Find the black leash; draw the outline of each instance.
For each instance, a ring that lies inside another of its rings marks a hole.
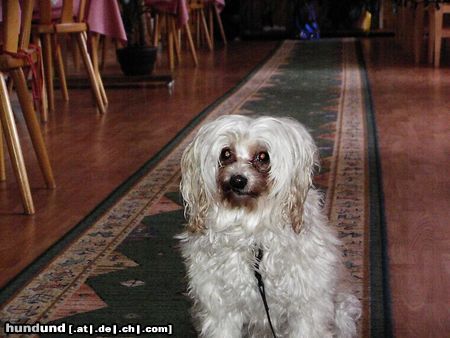
[[[268,320],[274,338],[276,338],[275,330],[274,329],[271,320],[269,312],[269,309],[266,297],[264,283],[261,275],[258,270],[259,270],[259,266],[261,261],[263,257],[263,250],[260,248],[258,248],[258,252],[255,256],[256,259],[254,273],[258,283],[258,287],[264,306]]]

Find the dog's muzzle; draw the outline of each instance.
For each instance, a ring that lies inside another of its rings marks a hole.
[[[232,189],[232,190],[237,191],[235,190],[239,191],[245,188],[247,184],[248,181],[247,178],[241,175],[233,175],[230,179],[229,183]]]

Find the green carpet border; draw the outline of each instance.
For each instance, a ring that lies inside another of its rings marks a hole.
[[[387,226],[385,214],[385,208],[381,161],[378,142],[378,131],[376,123],[375,112],[373,104],[372,94],[362,47],[361,40],[357,40],[356,47],[358,61],[362,70],[362,82],[366,88],[365,103],[367,130],[368,154],[370,201],[370,224],[372,225],[369,230],[370,234],[370,241],[369,245],[370,251],[370,299],[376,301],[370,301],[370,334],[372,338],[387,337],[385,338],[393,337],[390,287],[389,282],[389,266],[388,247]]]
[[[17,292],[26,285],[29,280],[38,273],[54,258],[63,250],[71,244],[87,229],[95,222],[128,191],[163,158],[178,145],[181,140],[211,112],[215,108],[242,87],[256,72],[260,70],[282,45],[283,41],[279,41],[276,45],[266,56],[243,77],[240,81],[189,121],[187,125],[176,134],[166,145],[115,189],[101,202],[82,220],[70,230],[59,240],[31,263],[14,278],[5,285],[0,291],[0,305],[6,302]]]

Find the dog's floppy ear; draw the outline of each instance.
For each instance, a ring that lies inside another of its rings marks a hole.
[[[297,178],[294,178],[290,190],[287,203],[287,212],[290,222],[295,233],[300,233],[303,223],[304,204],[309,189],[311,185],[304,186],[303,182]]]
[[[186,148],[182,156],[181,163],[181,174],[182,174],[180,186],[180,190],[184,200],[185,208],[185,216],[188,221],[187,229],[191,232],[201,232],[205,227],[205,221],[208,209],[208,202],[205,191],[205,185],[201,175],[200,161],[198,152],[196,150],[196,142],[194,141]]]
[[[318,152],[317,148],[312,138],[305,128],[300,123],[291,121],[288,126],[291,144],[293,148],[290,153],[293,157],[293,170],[285,209],[285,213],[288,217],[294,231],[297,235],[301,231],[304,219],[304,205],[309,190],[313,185],[312,181],[315,169],[319,167]]]

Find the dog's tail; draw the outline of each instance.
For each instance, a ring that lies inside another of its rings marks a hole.
[[[359,300],[354,295],[347,293],[338,293],[336,297],[335,318],[336,328],[337,332],[336,336],[340,338],[349,338],[357,336],[357,332],[356,321],[360,318],[361,314],[361,305]]]

